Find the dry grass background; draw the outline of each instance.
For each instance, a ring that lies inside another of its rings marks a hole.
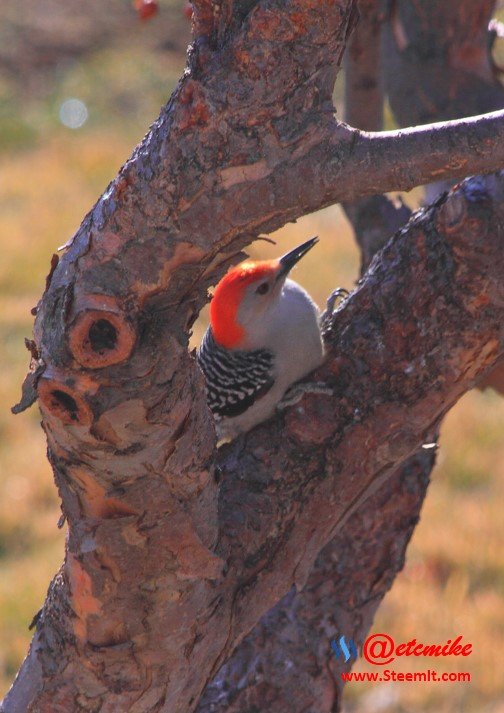
[[[183,65],[183,57],[150,45],[146,27],[133,42],[109,42],[70,62],[51,67],[43,91],[26,94],[6,71],[0,74],[0,388],[0,695],[5,691],[24,656],[31,636],[27,626],[44,600],[47,587],[63,558],[65,532],[56,528],[60,512],[36,407],[15,418],[9,408],[18,398],[28,359],[22,337],[31,335],[31,310],[41,293],[51,254],[76,230],[78,223],[128,156],[171,89]],[[409,549],[406,566],[379,611],[371,631],[385,631],[400,642],[414,638],[431,644],[461,635],[473,644],[473,654],[462,662],[457,659],[451,664],[472,674],[472,683],[392,684],[348,684],[346,709],[366,713],[466,712],[499,713],[504,712],[504,519],[501,512],[504,486],[504,400],[492,392],[473,392],[465,396],[448,416],[443,427],[438,462],[423,512]],[[299,266],[295,275],[310,291],[321,306],[334,285],[352,286],[358,274],[358,255],[349,228],[338,207],[332,207],[287,226],[274,235],[277,247],[260,242],[251,247],[251,255],[269,257],[317,233],[322,241]],[[60,102],[70,95],[85,100],[91,116],[84,127],[74,132],[60,125],[57,118]],[[428,659],[406,660],[396,669],[417,671],[431,666]],[[175,13],[172,31],[186,32]],[[178,11],[177,3],[166,1],[162,9]],[[441,671],[452,670],[446,660],[436,667]],[[418,191],[406,197],[411,204],[418,200]],[[355,670],[372,670],[359,662]],[[196,327],[196,339],[203,327],[203,320]]]

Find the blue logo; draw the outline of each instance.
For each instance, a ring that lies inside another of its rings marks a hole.
[[[348,639],[348,645],[343,634],[337,642],[336,639],[331,641],[331,646],[337,658],[343,656],[345,664],[349,661],[352,656],[357,660],[358,654],[357,647],[352,639]]]

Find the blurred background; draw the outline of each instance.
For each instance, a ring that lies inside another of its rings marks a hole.
[[[128,0],[3,0],[0,9],[0,307],[0,531],[0,696],[6,691],[26,652],[31,636],[28,626],[43,602],[49,582],[63,561],[65,529],[57,530],[60,511],[36,406],[16,418],[9,410],[19,397],[29,358],[22,339],[32,335],[31,309],[41,296],[52,253],[74,233],[81,220],[158,115],[183,70],[191,30],[183,0],[160,0],[158,15],[144,22]],[[504,520],[502,513],[504,482],[504,399],[491,391],[472,391],[459,402],[444,422],[438,461],[421,518],[408,551],[407,564],[380,609],[371,631],[388,633],[398,641],[442,642],[460,634],[473,645],[473,654],[457,666],[471,673],[472,683],[414,684],[348,684],[346,711],[397,713],[422,711],[504,713]],[[358,276],[359,257],[351,231],[339,207],[332,207],[287,226],[274,235],[277,247],[259,241],[250,251],[253,256],[273,256],[317,233],[322,241],[299,266],[296,276],[321,304],[336,284],[351,288]],[[419,205],[421,190],[402,196],[410,206]],[[342,115],[342,86],[339,78],[336,95],[338,111]],[[204,327],[204,314],[193,337],[197,342]],[[360,662],[354,670],[366,670]]]

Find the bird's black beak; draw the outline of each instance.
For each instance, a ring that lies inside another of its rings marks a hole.
[[[280,269],[277,275],[276,280],[280,279],[288,274],[297,263],[318,241],[318,236],[316,236],[298,246],[284,255],[279,259]]]

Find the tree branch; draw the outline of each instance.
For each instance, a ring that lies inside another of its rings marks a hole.
[[[333,713],[340,708],[343,689],[341,672],[349,670],[353,661],[346,664],[336,659],[330,648],[330,641],[343,633],[360,645],[364,640],[380,602],[403,566],[405,550],[417,521],[435,459],[435,449],[420,450],[401,466],[379,490],[364,503],[319,555],[305,587],[297,593],[294,587],[261,621],[236,649],[233,655],[207,687],[198,705],[197,713],[236,713],[246,710]],[[435,433],[428,439],[437,440]]]
[[[293,588],[273,610],[267,613],[238,647],[206,688],[198,706],[197,713],[252,710],[288,710],[292,713],[313,711],[333,713],[340,708],[343,690],[340,672],[352,666],[336,660],[328,649],[329,641],[344,634],[359,643],[364,640],[375,610],[403,563],[405,550],[421,506],[434,462],[434,450],[421,450],[406,462],[381,488],[378,494],[362,504],[341,533],[329,543],[318,557],[303,590],[298,592]],[[345,73],[345,119],[361,128],[376,130],[381,128],[383,98],[380,91],[379,26],[376,2],[360,3],[360,21],[351,38]],[[344,207],[351,217],[362,252],[362,275],[373,256],[408,219],[411,213],[403,203],[399,208],[384,195],[366,197]],[[433,434],[429,441],[436,441],[437,435]]]
[[[409,0],[398,0],[385,34],[385,80],[395,118],[400,125],[407,126],[422,121],[431,121],[438,118],[457,118],[466,116],[468,112],[486,112],[504,106],[504,88],[496,75],[491,49],[495,23],[488,24],[496,8],[496,0],[485,0],[477,4],[469,0],[459,0],[455,11],[446,4],[428,0],[420,7]],[[491,387],[504,394],[504,367],[500,366],[484,378],[477,388]],[[425,203],[432,203],[442,191],[449,190],[454,182],[452,178],[429,183],[425,188]],[[426,33],[428,33],[430,52],[420,51],[425,44]]]
[[[345,128],[335,131],[338,138],[348,131],[354,134],[353,143],[348,159],[352,166],[346,173],[347,186],[339,188],[339,200],[350,200],[361,195],[386,191],[407,190],[434,179],[439,180],[449,175],[453,178],[462,178],[471,174],[498,170],[503,166],[504,152],[502,145],[504,138],[504,110],[478,116],[451,121],[434,123],[423,126],[383,132],[362,132]],[[359,166],[359,174],[354,183],[353,171]],[[328,171],[332,168],[329,162]]]
[[[203,688],[243,636],[295,584],[302,589],[320,549],[344,527],[353,513],[423,441],[441,416],[504,352],[503,213],[504,176],[466,182],[432,210],[424,211],[386,246],[357,290],[338,313],[327,339],[333,347],[328,363],[316,374],[333,387],[336,396],[306,396],[302,403],[219,452],[218,466],[222,476],[219,510],[220,533],[216,556],[210,550],[214,542],[216,493],[214,480],[203,473],[197,461],[175,481],[169,475],[183,459],[183,443],[199,459],[202,438],[199,421],[190,415],[163,472],[138,460],[139,448],[117,455],[121,477],[91,472],[88,458],[98,448],[89,429],[67,427],[66,448],[54,454],[54,420],[43,406],[53,461],[70,522],[69,548],[64,573],[54,583],[44,609],[27,666],[37,664],[50,679],[33,700],[39,710],[66,710],[83,696],[127,710],[161,709],[175,713],[192,711]],[[137,401],[126,410],[109,405],[106,417],[109,432],[138,441],[139,426]],[[160,408],[150,410],[151,428],[172,414]],[[183,515],[170,493],[184,497]],[[15,710],[16,687],[5,710]],[[80,435],[78,456],[71,448],[76,434]],[[105,458],[104,468],[115,464]]]
[[[388,245],[327,336],[334,352],[319,376],[333,386],[337,397],[313,397],[219,453],[215,468],[213,423],[205,403],[203,380],[187,350],[187,334],[206,297],[206,289],[255,235],[336,200],[377,190],[378,173],[372,165],[393,138],[367,135],[334,123],[331,95],[345,42],[355,20],[352,0],[263,0],[247,13],[235,34],[214,46],[202,36],[193,48],[189,68],[166,110],[88,216],[52,273],[38,311],[35,329],[37,355],[44,369],[31,386],[37,388],[50,457],[69,527],[65,564],[50,589],[28,658],[5,704],[5,711],[16,711],[20,700],[40,711],[114,710],[187,712],[194,709],[203,688],[243,636],[295,584],[302,587],[320,549],[341,529],[355,510],[421,443],[440,416],[502,352],[502,178],[467,184],[422,217]],[[491,116],[470,125],[471,159],[453,152],[449,139],[463,152],[461,123],[400,136],[405,151],[431,147],[442,167],[422,156],[399,168],[385,156],[386,177],[379,190],[431,176],[473,171],[490,170],[502,156],[502,141],[490,152],[491,128],[502,133],[502,117]]]
[[[502,254],[497,267],[483,266],[476,254],[480,242],[492,253],[490,233],[499,223],[482,221],[490,190],[495,221],[502,213],[501,197],[504,184],[503,177],[484,182],[466,183],[446,201],[414,221],[384,249],[356,293],[337,315],[332,339],[334,359],[316,374],[334,386],[336,399],[308,396],[300,407],[258,429],[224,452],[219,462],[224,474],[222,498],[222,542],[229,541],[231,567],[248,569],[248,575],[233,598],[232,631],[249,630],[258,611],[265,611],[289,580],[302,587],[320,547],[346,523],[348,518],[394,467],[422,444],[432,426],[481,372],[495,362],[503,348],[500,314]],[[477,346],[473,313],[478,310],[482,341]],[[457,335],[443,331],[449,322],[463,329]],[[499,227],[495,246],[500,252],[504,235]],[[487,302],[489,323],[484,327],[480,322]],[[428,368],[417,367],[417,359],[428,361]],[[460,290],[463,282],[469,294],[466,300]],[[476,280],[466,282],[468,270]]]
[[[381,0],[359,0],[358,5],[360,15],[359,22],[350,39],[345,59],[345,121],[352,126],[362,130],[371,131],[378,131],[383,129],[383,79],[381,69],[381,29],[384,18]]]
[[[385,85],[391,107],[398,124],[402,126],[427,123],[434,120],[445,120],[502,109],[504,100],[504,89],[493,72],[490,50],[489,22],[496,6],[496,0],[461,0],[440,3],[436,0],[423,0],[421,6],[411,0],[394,0],[392,16],[384,31],[384,45]]]
[[[383,13],[381,0],[363,0],[358,6],[361,12],[360,23],[351,39],[347,58],[345,78],[345,121],[360,129],[377,132],[383,129],[383,93],[382,54],[381,49]],[[405,224],[412,213],[403,202],[393,200],[382,194],[363,197],[355,201],[342,203],[344,210],[353,227],[356,239],[361,251],[361,276],[365,272],[373,256],[384,246],[391,236]]]

